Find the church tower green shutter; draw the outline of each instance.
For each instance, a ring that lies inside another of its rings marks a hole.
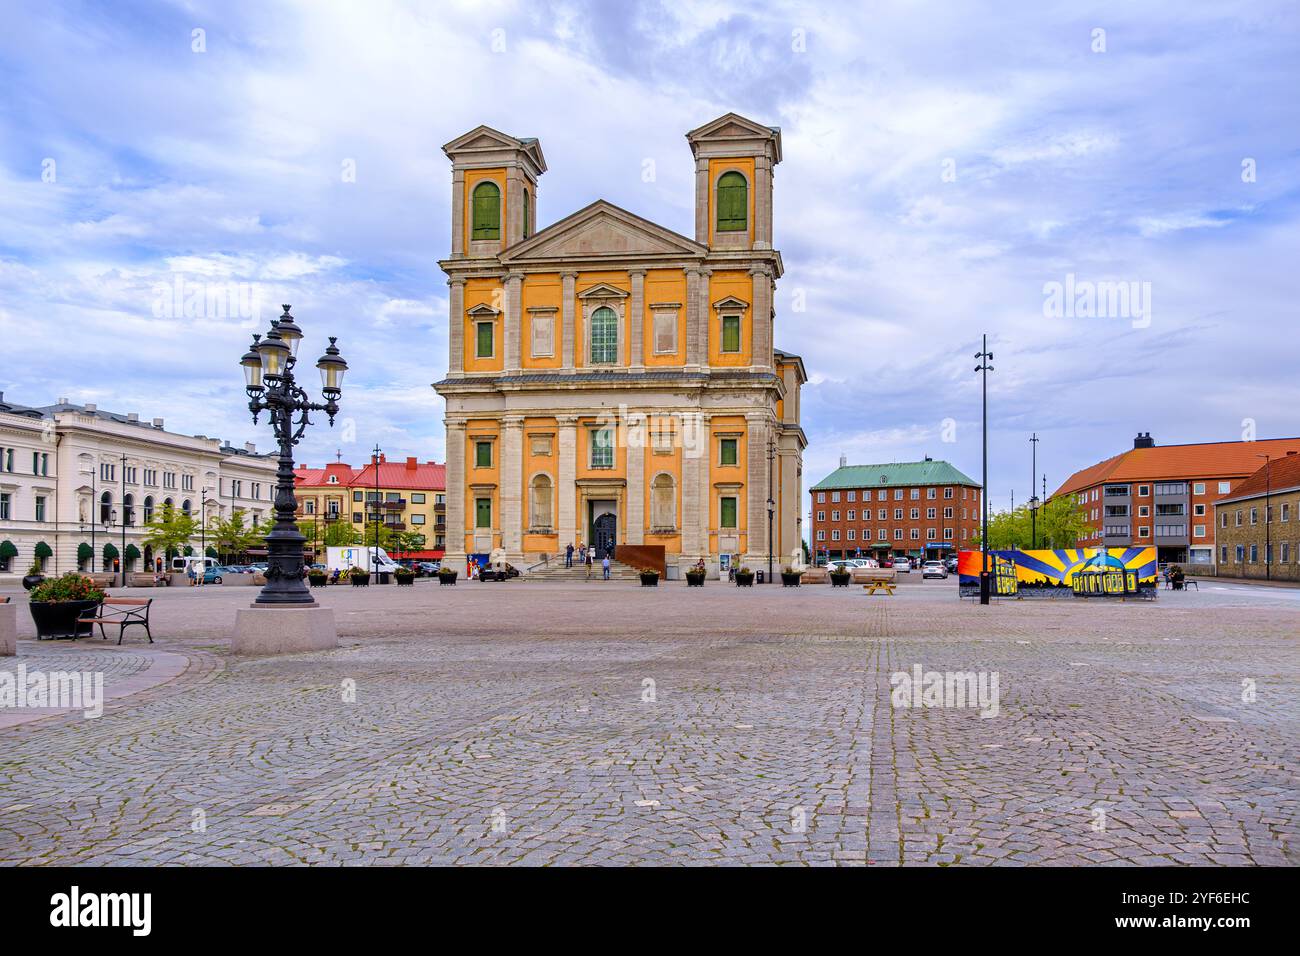
[[[718,181],[717,194],[718,211],[717,216],[717,231],[744,231],[747,227],[747,183],[742,173],[731,171],[722,175]]]

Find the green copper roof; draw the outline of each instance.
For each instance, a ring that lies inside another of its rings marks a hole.
[[[927,461],[843,466],[812,487],[812,491],[838,489],[903,486],[948,485],[963,485],[978,487],[977,483],[946,461],[926,460]]]

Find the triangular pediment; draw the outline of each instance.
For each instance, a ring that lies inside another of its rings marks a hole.
[[[780,128],[763,125],[733,112],[729,112],[687,133],[686,137],[694,152],[703,143],[712,143],[734,141],[748,141],[752,143],[756,141],[766,141],[771,143],[775,155],[771,157],[775,163],[781,161],[781,135]]]
[[[599,200],[580,211],[542,230],[528,239],[513,246],[502,254],[502,261],[518,263],[539,260],[589,259],[617,259],[701,257],[708,253],[706,247],[688,238],[635,215],[603,200]]]
[[[577,294],[579,299],[596,298],[607,298],[611,297],[624,298],[629,296],[629,293],[606,283],[601,282],[596,284],[589,288],[585,289]]]

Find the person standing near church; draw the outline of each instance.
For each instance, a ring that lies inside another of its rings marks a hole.
[[[573,565],[573,561],[574,545],[570,542],[566,547],[565,567],[570,569]]]

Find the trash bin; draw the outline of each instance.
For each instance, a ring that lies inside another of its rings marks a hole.
[[[390,572],[386,571],[377,571],[378,580],[377,584],[385,585],[389,583]]]
[[[762,570],[758,570],[756,573],[756,583],[762,585],[765,581],[765,572]]]

